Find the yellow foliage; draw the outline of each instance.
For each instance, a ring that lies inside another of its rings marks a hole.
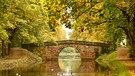
[[[88,16],[88,14],[83,14],[77,19],[80,21],[84,21]]]
[[[65,40],[66,38],[66,31],[61,27],[63,26],[58,25],[60,26],[58,26],[54,29],[56,30],[56,34],[57,40]]]
[[[130,6],[132,6],[132,3],[124,2],[126,1],[122,1],[116,4],[117,8],[118,7],[130,9]]]
[[[100,25],[96,28],[95,29],[93,28],[91,35],[92,35],[91,40],[94,41],[99,42],[108,40],[105,38],[105,24],[102,24]]]
[[[82,32],[82,28],[76,28],[76,31],[75,29],[71,37],[72,40],[80,40],[85,41],[98,42],[106,41],[108,39],[106,38],[104,33],[106,32],[105,29],[105,24],[103,24],[99,25],[97,28],[93,28],[91,34],[87,29],[87,27],[83,26],[83,30]]]
[[[94,9],[98,10],[102,8],[103,4],[103,2],[99,2],[101,3],[98,3],[94,6],[91,8]]]
[[[88,30],[85,29],[88,27],[84,27],[82,28],[84,29],[82,33],[80,28],[78,28],[75,30],[74,30],[72,35],[71,36],[71,40],[75,40],[86,41],[90,41],[91,39],[91,35],[90,35]]]

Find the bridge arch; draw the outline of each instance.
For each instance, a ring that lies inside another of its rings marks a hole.
[[[97,55],[99,55],[103,53],[109,53],[109,49],[108,49],[112,44],[107,43],[91,42],[83,41],[67,40],[64,40],[60,41],[56,41],[56,43],[50,42],[45,42],[44,44],[44,48],[42,54],[42,58],[43,60],[54,59],[58,59],[58,58],[60,51],[66,47],[72,47],[76,49],[80,52],[81,58],[82,59],[95,59]],[[36,49],[40,46],[36,46],[35,44],[23,44],[23,48],[25,48],[32,51],[35,49]]]
[[[77,45],[72,45],[68,46],[69,45],[66,46],[62,46],[58,48],[58,56],[60,52],[64,49],[68,47],[70,47],[76,49],[80,54],[80,56],[82,56],[80,50],[82,49],[78,47],[77,46],[79,45],[75,46]]]
[[[67,72],[76,72],[79,68],[81,65],[81,59],[80,52],[76,49],[72,47],[65,47],[64,50],[63,48],[59,54],[58,59],[59,68],[60,67],[62,71]],[[76,66],[76,64],[77,64],[77,65]]]
[[[103,47],[105,47],[109,48],[110,45],[109,44],[101,43],[88,42],[84,41],[78,41],[68,40],[64,40],[62,41],[57,41],[57,43],[46,42],[45,45],[45,49],[43,55],[42,54],[43,60],[50,59],[58,59],[59,54],[61,51],[63,49],[67,47],[72,47],[76,49],[80,52],[81,58],[82,59],[95,59],[96,57],[97,52],[99,55],[102,51]]]
[[[81,59],[81,54],[76,48],[72,47],[67,47],[63,48],[60,52],[59,50],[59,56],[63,56],[64,53],[64,56],[69,55],[69,56],[74,55],[72,56],[78,55]]]

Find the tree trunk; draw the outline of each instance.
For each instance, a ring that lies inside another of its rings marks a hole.
[[[134,41],[131,45],[131,59],[132,57],[134,61],[135,59],[135,43]]]
[[[12,29],[8,29],[9,32],[11,32],[11,36],[9,36],[9,39],[11,43],[8,43],[8,47],[7,54],[8,56],[10,52],[10,48],[12,47],[12,41],[14,37],[17,30],[17,28],[13,29],[12,31]]]
[[[133,26],[133,30],[132,31],[127,29],[128,28],[120,27],[119,25],[119,28],[122,28],[124,30],[127,37],[129,41],[129,43],[128,41],[130,48],[131,46],[131,56],[135,61],[135,23]]]
[[[6,54],[5,46],[4,41],[5,40],[2,40],[2,59]]]
[[[131,45],[133,58],[135,61],[135,17],[134,17],[132,21],[133,22],[133,26],[132,24],[133,28],[132,32],[134,33],[132,33],[133,39],[131,43],[133,43]],[[133,14],[135,15],[135,13]]]
[[[133,38],[131,46],[133,52],[132,53],[134,61],[135,59],[135,24],[134,22],[133,29],[133,35],[132,33],[133,37]],[[135,17],[134,20],[135,22]]]
[[[11,43],[8,43],[8,48],[7,55],[9,55],[11,46]]]

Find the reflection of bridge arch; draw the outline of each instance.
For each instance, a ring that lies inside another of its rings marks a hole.
[[[61,51],[63,49],[67,47],[72,47],[78,50],[80,53],[82,59],[95,59],[97,51],[99,55],[101,52],[102,54],[102,51],[104,48],[109,49],[107,48],[111,45],[110,44],[102,43],[96,43],[92,42],[80,41],[66,40],[62,40],[64,41],[57,41],[57,43],[45,42],[45,49],[42,56],[43,58],[43,60],[50,59],[57,59],[59,55],[59,54]]]
[[[81,64],[79,70],[78,68],[79,71],[77,72],[82,73],[93,73],[97,71],[95,70],[99,67],[96,67],[96,63],[95,60],[90,60],[92,61],[82,62]],[[45,63],[44,63],[42,67],[42,69],[43,69],[48,72],[51,72],[51,68],[52,70],[53,68],[56,73],[61,72],[61,70],[59,66],[58,62],[53,62],[49,61]],[[44,69],[44,67],[45,67],[45,68]],[[86,74],[86,76],[87,76],[87,75]]]

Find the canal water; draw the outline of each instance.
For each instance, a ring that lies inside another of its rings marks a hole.
[[[131,76],[129,75],[119,75],[117,72],[113,71],[107,67],[103,67],[99,65],[93,60],[85,61],[81,61],[81,62],[77,60],[73,61],[72,60],[70,61],[65,60],[63,61],[59,61],[61,62],[55,61],[51,61],[45,62],[41,64],[31,68],[27,67],[29,68],[24,68],[22,67],[11,70],[7,70],[3,71],[0,72],[0,76]]]
[[[81,59],[80,53],[75,49],[70,47],[68,47],[64,49],[59,53],[59,55],[58,59],[54,60],[46,61],[42,61],[44,62],[40,64],[30,68],[29,67],[25,68],[22,67],[13,69],[11,70],[6,70],[0,71],[0,76],[120,76],[118,71],[117,70],[119,69],[116,69],[116,71],[111,69],[108,67],[103,67],[100,65],[94,60],[85,60]],[[123,76],[130,76],[130,75],[125,73],[124,75],[121,74]],[[123,69],[121,68],[120,68],[121,70]]]
[[[103,75],[109,76],[111,75],[111,71],[107,68],[104,68],[98,65],[94,60],[86,61],[81,62],[77,60],[76,61],[72,61],[72,62],[64,60],[65,61],[56,62],[58,61],[51,61],[45,62],[32,68],[22,68],[22,67],[11,70],[2,71],[0,72],[0,76],[105,76]]]

